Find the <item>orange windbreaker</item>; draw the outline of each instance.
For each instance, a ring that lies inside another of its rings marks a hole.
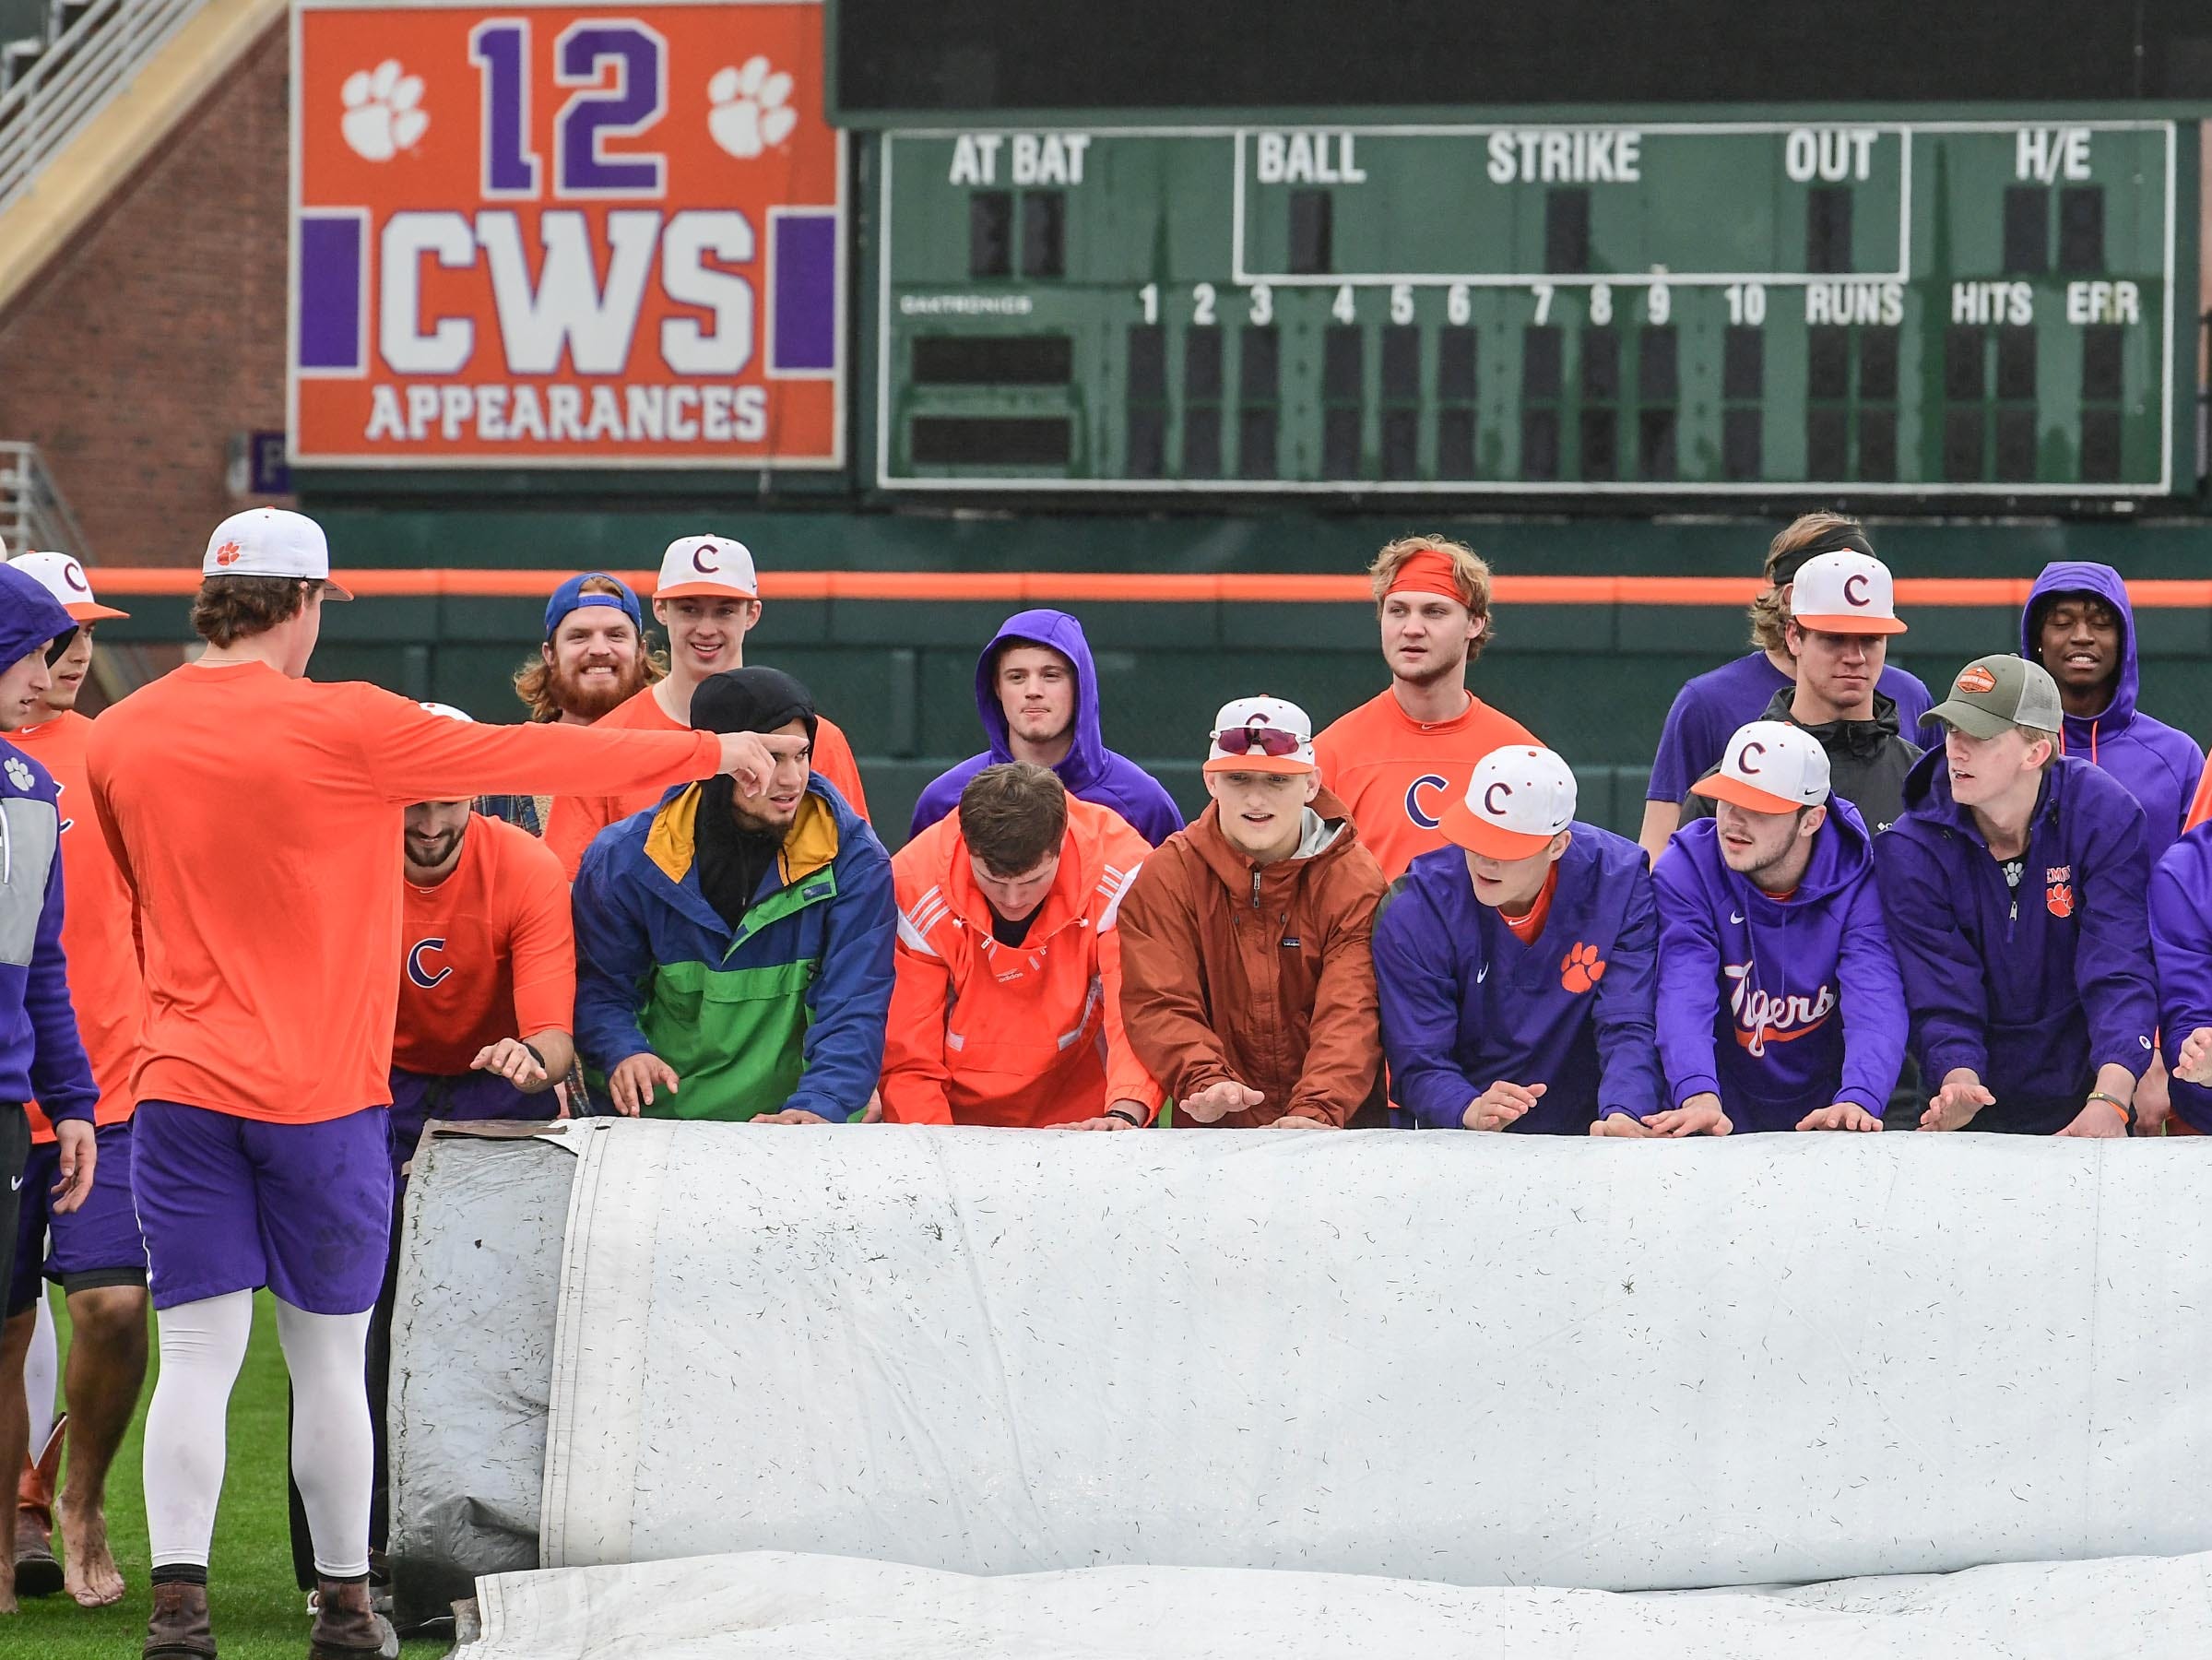
[[[100,1093],[94,1121],[102,1126],[128,1120],[136,1105],[130,1083],[138,1060],[144,1016],[144,989],[133,937],[131,896],[94,814],[85,757],[91,719],[71,711],[8,735],[8,741],[44,765],[58,785],[65,901],[62,936],[77,1022]],[[27,1104],[34,1144],[54,1140],[51,1125],[35,1102]]]
[[[587,847],[602,829],[659,803],[663,792],[631,791],[606,795],[570,795],[555,797],[549,809],[544,830],[544,844],[558,856],[565,877],[574,882]],[[810,770],[829,780],[865,821],[869,811],[853,752],[843,731],[825,717],[819,717]],[[670,719],[648,685],[594,724],[594,730],[690,731],[692,728]]]
[[[975,883],[957,814],[947,816],[912,840],[892,861],[900,917],[881,1094],[886,1120],[1035,1127],[1099,1117],[1113,1100],[1137,1101],[1150,1118],[1164,1097],[1126,1040],[1121,1020],[1118,907],[1150,848],[1114,811],[1070,797],[1068,827],[1058,877],[1021,946],[1002,946],[992,936],[992,912]]]

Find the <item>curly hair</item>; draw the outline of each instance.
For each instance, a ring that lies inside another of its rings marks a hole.
[[[1486,562],[1471,548],[1456,540],[1434,536],[1413,536],[1393,540],[1382,548],[1368,568],[1371,591],[1375,602],[1379,609],[1406,561],[1419,553],[1431,552],[1446,557],[1453,566],[1461,602],[1473,619],[1485,625],[1469,647],[1466,660],[1472,665],[1496,635],[1490,618],[1492,571]]]

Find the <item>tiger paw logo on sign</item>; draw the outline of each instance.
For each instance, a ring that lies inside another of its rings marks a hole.
[[[1590,991],[1604,974],[1607,965],[1599,955],[1595,947],[1578,941],[1562,959],[1560,966],[1563,989],[1579,995]]]
[[[1993,673],[1982,665],[1973,663],[1961,671],[1955,682],[1956,690],[1970,694],[1985,694],[1993,690],[1996,682]]]

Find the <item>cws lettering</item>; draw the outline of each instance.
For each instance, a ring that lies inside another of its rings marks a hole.
[[[1412,781],[1407,788],[1403,799],[1404,811],[1410,821],[1425,830],[1435,830],[1440,827],[1440,818],[1425,811],[1418,797],[1423,789],[1445,790],[1449,783],[1443,777],[1433,774],[1425,774]]]
[[[1723,965],[1722,973],[1731,983],[1729,1002],[1735,1020],[1735,1040],[1754,1058],[1763,1058],[1768,1041],[1790,1042],[1821,1027],[1839,1004],[1835,990],[1824,983],[1812,997],[1794,993],[1778,997],[1752,985],[1753,963]]]
[[[431,937],[418,942],[408,950],[406,960],[406,969],[410,981],[418,987],[426,990],[435,988],[455,972],[451,966],[440,966],[433,974],[425,967],[424,958],[428,953],[444,953],[446,943],[444,937]]]

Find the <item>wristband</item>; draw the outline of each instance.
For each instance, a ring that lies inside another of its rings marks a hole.
[[[537,1062],[542,1072],[550,1073],[550,1068],[542,1052],[527,1040],[518,1038],[517,1040]]]
[[[2131,1131],[2135,1127],[2136,1116],[2131,1104],[2125,1103],[2108,1092],[2092,1091],[2087,1098],[2091,1102],[2100,1101],[2111,1107],[2122,1115],[2125,1127]]]
[[[1145,1127],[1143,1120],[1130,1112],[1119,1108],[1116,1107],[1107,1109],[1104,1116],[1118,1119],[1134,1127],[1141,1128]]]

